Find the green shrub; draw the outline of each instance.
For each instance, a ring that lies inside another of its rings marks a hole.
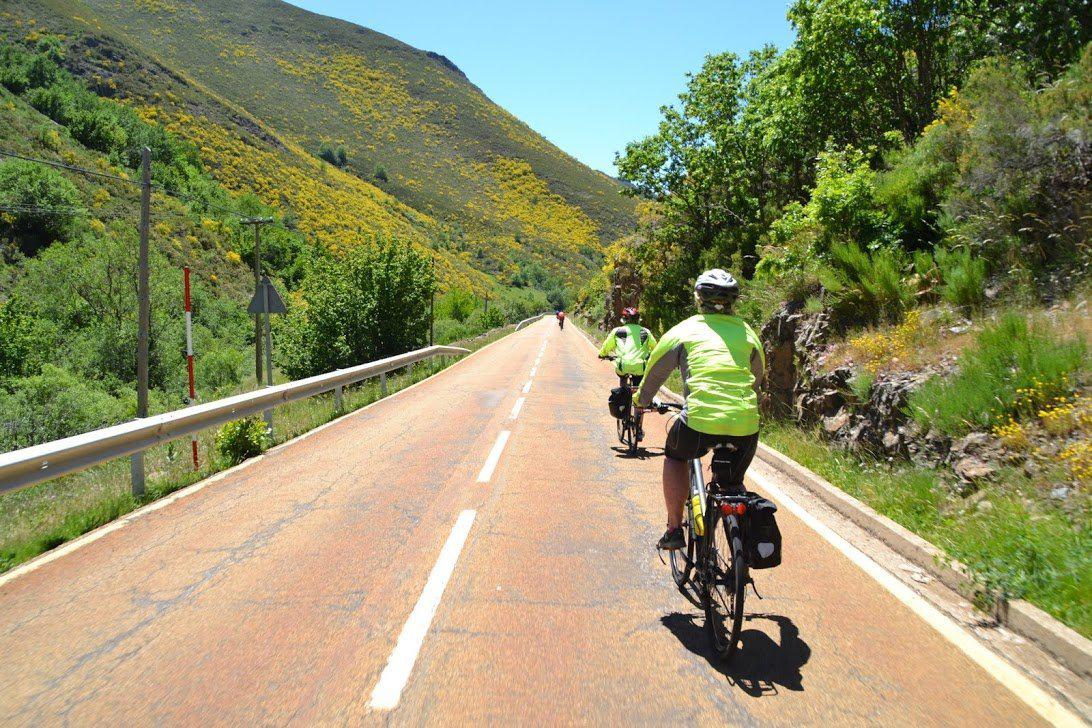
[[[1009,313],[979,335],[976,346],[961,355],[957,374],[949,378],[935,377],[912,395],[909,402],[909,412],[925,430],[933,429],[949,436],[957,436],[973,430],[984,430],[1011,416],[1030,415],[1054,398],[1072,390],[1077,373],[1086,365],[1087,347],[1081,339],[1069,340],[1050,330],[1044,320],[1037,321],[1034,329],[1024,315]]]
[[[458,321],[446,318],[436,320],[434,326],[434,340],[436,344],[445,344],[462,340],[468,338],[471,334],[469,327]]]
[[[941,297],[946,301],[955,305],[973,309],[979,308],[985,299],[986,263],[985,259],[972,256],[969,247],[954,251],[949,251],[939,248],[935,251],[936,261],[939,268],[942,283],[940,290]]]
[[[28,71],[30,56],[22,49],[14,45],[4,44],[0,48],[0,84],[6,87],[14,93],[19,94],[23,93],[29,86]]]
[[[54,365],[44,364],[40,374],[10,381],[10,392],[0,392],[0,451],[8,451],[79,434],[123,422],[131,413],[130,409],[120,400],[71,373]]]
[[[25,376],[35,371],[43,358],[43,337],[39,335],[35,320],[28,314],[17,299],[12,298],[0,303],[0,383],[9,378]]]
[[[505,318],[501,310],[496,305],[489,308],[477,311],[468,319],[468,323],[471,329],[483,332],[505,325]]]
[[[265,423],[260,417],[255,416],[227,423],[218,430],[215,441],[218,454],[229,464],[234,465],[240,463],[247,459],[263,453],[270,445],[270,435]]]
[[[70,90],[57,86],[35,88],[27,94],[27,101],[37,110],[59,124],[67,127],[75,113],[75,104]]]
[[[873,383],[875,379],[875,374],[867,369],[860,369],[854,373],[853,377],[849,381],[849,387],[858,402],[866,402],[869,400]]]
[[[195,377],[200,388],[215,391],[233,387],[239,384],[242,378],[242,368],[247,356],[242,350],[223,345],[217,345],[208,351],[195,357]]]
[[[481,306],[481,302],[471,291],[461,288],[454,288],[436,298],[435,307],[435,314],[437,318],[443,318],[452,319],[459,322],[466,322],[470,315]]]
[[[899,252],[890,248],[881,248],[870,254],[854,243],[835,244],[831,247],[829,269],[820,273],[821,281],[834,297],[834,309],[843,323],[897,322],[913,302],[915,292],[903,279],[904,260]]]
[[[335,147],[330,146],[327,142],[320,143],[318,154],[320,158],[337,167],[342,168],[346,166],[348,161],[348,154],[346,148],[340,144]]]
[[[7,234],[16,238],[21,250],[28,255],[36,252],[39,248],[65,236],[70,229],[74,214],[72,209],[80,203],[81,197],[75,185],[54,169],[21,160],[12,160],[0,163],[0,205],[17,208],[0,219],[0,236]]]

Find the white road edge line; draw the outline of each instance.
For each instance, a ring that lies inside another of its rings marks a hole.
[[[522,389],[522,392],[525,394],[529,393],[532,384],[532,380],[528,380]]]
[[[373,709],[390,710],[397,706],[439,605],[444,591],[454,570],[461,552],[467,540],[476,515],[475,510],[464,510],[459,515],[430,573],[420,597],[406,622],[384,669],[372,692],[369,704]]]
[[[758,489],[767,493],[838,550],[955,646],[1045,719],[1056,726],[1084,726],[1084,722],[1009,663],[977,640],[954,620],[946,615],[883,567],[811,514],[779,488],[764,475],[751,470],[747,475],[759,485]]]
[[[510,431],[503,429],[499,434],[477,478],[478,483],[488,483],[498,463],[506,443],[510,436]]]
[[[532,379],[537,373],[537,367],[533,367],[529,374],[529,375]]]
[[[510,419],[515,420],[518,416],[525,401],[526,397],[520,396],[516,401],[511,411],[510,415]]]

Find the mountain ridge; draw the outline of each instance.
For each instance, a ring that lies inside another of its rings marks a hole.
[[[348,174],[410,209],[419,240],[464,259],[468,265],[506,284],[537,264],[557,275],[585,277],[596,269],[604,246],[633,227],[633,201],[621,195],[622,185],[573,158],[489,99],[450,59],[434,51],[421,50],[380,32],[274,0],[239,3],[148,0],[126,3],[103,0],[29,0],[15,13],[5,12],[10,36],[26,35],[29,28],[61,35],[78,51],[70,65],[101,94],[113,97],[145,114],[154,113],[175,133],[213,152],[214,173],[230,190],[255,190],[270,205],[285,202],[326,245],[350,244],[346,239],[333,240],[335,231],[384,232],[342,204],[346,225],[334,224],[302,210],[315,200],[274,186],[222,157],[242,151],[280,155],[285,164],[310,176]],[[310,165],[320,146],[346,148],[345,168],[316,173]]]

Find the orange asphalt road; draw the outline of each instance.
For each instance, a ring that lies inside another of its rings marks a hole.
[[[614,379],[577,331],[542,321],[403,394],[376,404],[0,587],[0,722],[19,725],[113,723],[134,724],[439,723],[667,723],[793,725],[1030,725],[1042,722],[1027,706],[804,525],[782,510],[785,564],[755,577],[765,601],[749,598],[747,605],[760,613],[746,623],[741,657],[729,668],[710,657],[698,613],[674,591],[651,546],[664,520],[658,484],[663,421],[649,417],[649,455],[636,460],[618,456],[604,395]],[[461,510],[478,513],[398,706],[388,712],[369,708],[369,696]],[[500,430],[513,433],[488,484],[475,482]],[[529,392],[522,392],[543,340],[548,343]],[[527,399],[515,421],[509,416],[520,395]]]

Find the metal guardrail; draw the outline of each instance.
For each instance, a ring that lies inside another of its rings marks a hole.
[[[468,354],[470,350],[448,346],[431,346],[426,348],[376,361],[173,411],[6,453],[0,455],[0,492],[11,491],[80,470],[102,462],[142,451],[154,446],[221,424],[265,411],[273,407],[341,388],[436,356]]]
[[[538,314],[522,321],[517,324],[515,331],[519,331],[523,326],[527,324],[541,319],[547,316],[552,315],[553,312],[545,312],[547,313]]]

